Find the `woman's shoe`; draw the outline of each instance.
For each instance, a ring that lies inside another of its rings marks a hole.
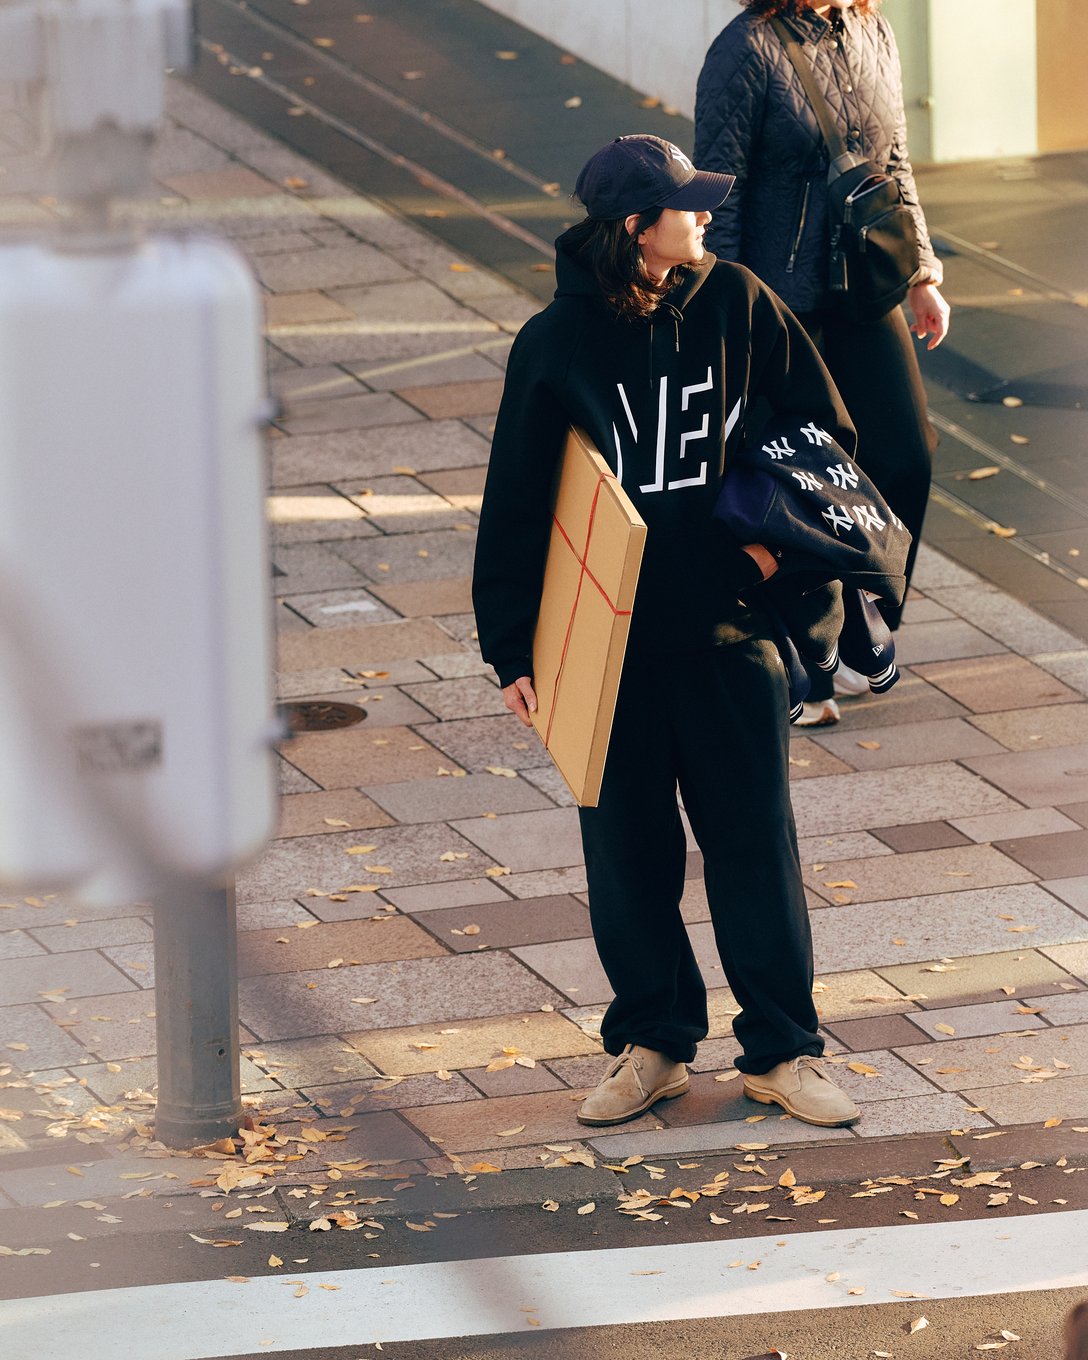
[[[793,725],[799,727],[807,727],[831,725],[839,722],[841,714],[838,705],[832,697],[824,700],[803,703],[801,716],[797,718]]]
[[[870,693],[870,688],[868,678],[845,664],[840,660],[833,678],[834,690],[835,694],[845,697],[854,697]]]

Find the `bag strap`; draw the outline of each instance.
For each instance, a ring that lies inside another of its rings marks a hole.
[[[812,66],[801,50],[801,46],[795,34],[781,18],[776,16],[768,20],[784,47],[786,54],[796,70],[815,116],[831,158],[832,168],[841,157],[850,155],[842,137],[833,121],[829,104],[816,83]]]

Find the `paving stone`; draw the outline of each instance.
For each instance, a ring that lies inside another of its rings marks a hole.
[[[376,362],[383,365],[394,359],[446,353],[450,347],[450,332],[432,326],[428,329],[381,321],[369,322],[351,320],[345,324],[316,329],[312,332],[286,329],[275,333],[273,337],[278,348],[300,365],[314,365],[329,363],[351,364]],[[496,324],[466,309],[467,320],[459,322],[457,341],[466,346],[481,347],[496,339],[501,333]],[[278,222],[281,229],[302,224],[303,220]],[[383,291],[390,291],[395,285],[377,285]],[[265,230],[277,223],[262,223]]]
[[[239,1005],[243,1022],[262,1040],[307,1036],[335,1030],[360,1047],[350,1030],[362,1020],[373,1029],[440,1023],[456,1025],[481,1016],[509,1015],[548,1004],[561,1005],[561,996],[504,953],[487,953],[413,960],[353,968],[245,979],[239,983]],[[377,997],[375,1004],[362,1007],[352,1004],[352,997]],[[368,1047],[360,1050],[386,1071]]]
[[[1073,877],[1088,864],[1088,830],[1078,829],[1054,834],[1020,837],[1016,839],[999,841],[994,847],[1042,878],[1054,879]]]
[[[548,797],[553,804],[563,807],[575,807],[576,803],[573,795],[557,768],[550,765],[520,769],[519,773],[522,779],[528,782]]]
[[[336,365],[322,365],[313,367],[296,367],[281,369],[272,376],[271,387],[274,394],[288,409],[305,402],[349,395],[360,395],[365,389],[355,378]],[[329,495],[329,487],[305,488],[315,494],[323,489]]]
[[[939,603],[934,599],[915,594],[908,595],[908,601],[903,613],[903,621],[911,624],[947,620],[955,617],[954,613],[945,606]]]
[[[1047,880],[1042,885],[1061,900],[1083,914],[1088,914],[1088,876],[1076,875],[1064,878]]]
[[[552,808],[552,802],[522,778],[511,780],[484,773],[456,778],[444,777],[428,779],[418,778],[409,781],[366,787],[365,792],[400,823],[446,821],[491,812],[498,814]]]
[[[855,1135],[850,1129],[823,1129],[786,1117],[779,1118],[773,1115],[755,1125],[735,1120],[688,1127],[609,1134],[592,1137],[589,1145],[605,1161],[620,1161],[633,1154],[659,1158],[673,1155],[706,1154],[721,1151],[735,1151],[738,1144],[761,1142],[773,1146],[812,1143],[853,1142]]]
[[[933,685],[928,684],[918,675],[904,668],[900,680],[892,690],[880,695],[871,694],[852,697],[840,703],[842,718],[839,726],[842,730],[884,728],[896,728],[913,723],[967,717],[968,710]]]
[[[511,713],[498,717],[469,718],[419,728],[421,735],[466,769],[480,774],[490,765],[518,770],[539,768],[545,753],[535,733],[523,727]]]
[[[479,847],[496,862],[510,867],[515,873],[535,870],[577,866],[584,862],[577,812],[571,808],[503,814],[494,819],[476,818],[452,823],[455,830]]]
[[[814,999],[818,1016],[822,1024],[829,1024],[846,1019],[865,1018],[909,1012],[915,1008],[913,1003],[874,971],[862,970],[833,973],[820,973],[814,986]]]
[[[107,995],[96,995],[83,1000],[71,1000],[45,1006],[46,1012],[89,1052],[104,1061],[152,1055],[156,1050],[155,1009],[154,996],[145,990]]]
[[[1077,702],[1081,696],[1048,673],[1024,658],[1008,654],[967,660],[937,662],[913,667],[917,673],[975,713],[985,713]]]
[[[176,1184],[179,1192],[193,1174],[192,1162],[173,1159],[152,1163],[146,1157],[129,1155],[87,1161],[75,1153],[62,1164],[5,1170],[3,1177],[5,1190],[15,1204],[39,1206],[56,1198],[74,1202],[78,1199],[117,1199],[142,1182],[120,1179],[125,1175],[146,1174],[150,1169],[169,1177],[168,1185]],[[78,1210],[87,1220],[81,1230],[89,1237],[94,1220],[91,1211]],[[76,1165],[82,1173],[78,1178],[66,1171],[66,1164]]]
[[[717,1072],[730,1069],[742,1051],[741,1046],[735,1038],[731,1036],[704,1040],[698,1046],[696,1057],[689,1067],[692,1072]]]
[[[868,831],[862,831],[829,836],[804,837],[799,839],[798,848],[802,864],[821,863],[839,860],[868,858],[875,856],[887,856],[893,853],[892,849]]]
[[[441,656],[435,656],[422,658],[423,663],[440,678],[459,678],[470,675],[493,674],[492,668],[476,652],[463,651]]]
[[[540,869],[533,873],[510,873],[502,880],[507,892],[515,898],[551,898],[563,892],[586,892],[586,866],[579,865],[572,869]]]
[[[900,727],[860,728],[853,724],[848,732],[831,731],[815,735],[812,741],[840,758],[844,767],[864,770],[937,763],[970,755],[983,755],[1001,752],[1000,744],[961,719],[951,718],[906,724]],[[878,749],[866,749],[865,743],[879,743]]]
[[[406,687],[406,693],[442,721],[507,712],[501,689],[486,676],[471,676],[462,679],[436,680],[432,682]]]
[[[238,903],[236,909],[238,931],[258,930],[274,928],[292,927],[301,921],[309,921],[316,918],[294,900]],[[309,899],[315,903],[318,899]]]
[[[349,372],[375,390],[398,390],[411,402],[414,389],[444,385],[458,385],[468,382],[497,379],[502,371],[485,355],[471,351],[436,355],[385,362],[378,360],[348,364]]]
[[[1083,696],[1088,696],[1088,651],[1083,649],[1073,652],[1035,654],[1031,659],[1043,669]]]
[[[532,1068],[516,1065],[489,1074],[484,1067],[469,1069],[463,1075],[488,1098],[498,1098],[557,1090],[567,1090],[566,1085],[543,1065],[538,1063]]]
[[[68,920],[87,921],[129,917],[148,913],[147,903],[140,905],[127,902],[88,903],[60,894],[45,894],[40,896],[20,897],[13,895],[9,901],[0,904],[0,921],[6,929],[29,929],[32,933],[41,927],[65,924]]]
[[[1072,650],[1081,646],[1081,640],[1019,601],[986,583],[973,586],[937,588],[935,598],[950,608],[961,618],[969,621],[1021,655]]]
[[[928,891],[968,886],[976,889],[1032,881],[1033,873],[994,847],[969,844],[952,848],[898,854],[894,856],[829,862],[818,873],[809,868],[803,870],[804,880],[808,886],[830,901],[845,899],[850,902],[877,901],[919,895]],[[848,882],[857,884],[854,888],[835,887]]]
[[[429,930],[450,949],[460,953],[473,952],[481,947],[504,948],[588,937],[591,933],[588,910],[570,894],[554,897],[475,905],[416,914],[414,919]],[[471,934],[454,934],[470,926],[478,926]]]
[[[1088,827],[1088,801],[1064,805],[1056,811],[1073,820],[1082,827]],[[1065,829],[1055,826],[1041,829],[1052,830]]]
[[[466,1101],[480,1098],[480,1092],[459,1073],[450,1073],[445,1080],[429,1074],[394,1080],[380,1076],[365,1080],[306,1088],[301,1093],[325,1115],[365,1114],[414,1106]]]
[[[377,1069],[342,1039],[330,1034],[313,1037],[245,1047],[243,1055],[263,1072],[289,1088],[355,1081],[378,1076]]]
[[[390,580],[400,582],[447,580],[471,575],[474,552],[474,535],[449,528],[427,532],[389,535],[377,540],[365,539],[336,545],[342,557],[370,581],[377,583]],[[438,645],[419,649],[416,656],[448,649],[448,636],[445,647]],[[459,520],[464,518],[464,512],[455,512]]]
[[[794,735],[795,728],[791,732],[789,751],[789,776],[792,781],[845,772],[851,769],[851,765],[839,759],[811,738]]]
[[[963,1092],[965,1099],[986,1109],[988,1115],[997,1123],[1006,1125],[1038,1123],[1051,1118],[1077,1118],[1088,1114],[1088,1076],[1064,1077],[1046,1083],[1043,1087],[1030,1085],[989,1086]]]
[[[16,1063],[24,1070],[40,1070],[53,1067],[68,1066],[92,1061],[93,1057],[69,1030],[59,1027],[54,1018],[34,1004],[5,1004],[0,1011],[0,1053],[5,1061]],[[13,1043],[27,1044],[27,1051],[16,1051],[6,1047]]]
[[[474,613],[468,613],[459,615],[445,615],[442,619],[442,627],[458,642],[480,653]]]
[[[964,763],[972,770],[1029,807],[1051,806],[1078,801],[1088,796],[1088,743],[1068,747],[967,759]]]
[[[433,386],[399,387],[398,394],[405,402],[409,402],[430,419],[443,419],[492,414],[497,411],[503,388],[503,378],[497,377],[481,380],[456,382]]]
[[[970,839],[944,820],[901,827],[876,828],[875,833],[890,851],[905,853],[949,848],[970,843]]]
[[[1088,991],[1051,995],[1041,1002],[1046,1019],[1053,1025],[1060,1027],[1088,1023]],[[1033,997],[1030,1002],[1024,1003],[1034,1005],[1040,998]]]
[[[349,321],[354,317],[351,311],[321,291],[301,291],[276,295],[265,295],[263,300],[266,325],[268,333],[274,336],[279,331],[312,324]]]
[[[404,1116],[429,1137],[439,1142],[445,1153],[485,1152],[491,1148],[564,1141],[585,1138],[587,1129],[576,1121],[577,1103],[566,1090],[495,1098],[459,1106],[431,1106],[403,1111]],[[650,1131],[656,1121],[652,1112],[634,1119],[628,1126],[633,1133],[643,1129]],[[498,1136],[503,1130],[520,1129],[506,1138]]]
[[[312,248],[292,253],[279,253],[256,260],[258,276],[265,287],[275,293],[295,292],[309,289],[322,290],[352,285],[391,281],[409,278],[408,272],[385,253],[361,242],[336,248]]]
[[[413,476],[401,469],[396,475],[366,478],[365,485],[360,485],[364,478],[337,484],[336,489],[352,499],[366,514],[368,522],[384,534],[392,536],[453,530],[468,531],[475,528],[475,517],[451,504],[441,496],[431,491]]]
[[[935,1040],[946,1042],[952,1037],[962,1038],[1001,1034],[1028,1029],[1045,1029],[1045,1022],[1036,1015],[1017,1014],[1019,1009],[1028,1008],[1029,1003],[1010,998],[999,1002],[930,1009],[913,1013],[910,1020]],[[941,1025],[954,1031],[954,1036],[947,1036],[939,1029]]]
[[[375,583],[373,590],[375,595],[383,600],[404,617],[440,617],[447,614],[462,613],[471,607],[471,578],[460,577],[448,580],[414,581],[383,584]]]
[[[425,280],[413,279],[406,281],[334,290],[336,298],[377,332],[385,322],[387,335],[409,328],[406,323],[418,322],[445,332],[447,348],[450,344],[451,333],[456,335],[459,345],[473,342],[462,339],[459,325],[436,327],[438,322],[463,323],[471,334],[482,325],[480,316],[451,298],[446,292]]]
[[[987,733],[1009,750],[1025,751],[1076,745],[1088,728],[1088,703],[1068,703],[1030,709],[1026,712],[1014,711],[979,715],[971,720],[975,727]],[[974,751],[963,754],[981,754]]]
[[[285,487],[315,483],[337,483],[389,473],[396,466],[409,466],[421,473],[454,468],[478,466],[487,462],[488,441],[459,421],[414,422],[401,427],[384,427],[366,431],[350,431],[326,435],[298,436],[274,441],[271,448],[273,485]]]
[[[79,997],[110,993],[132,987],[132,983],[99,953],[90,950],[59,954],[47,954],[0,960],[0,994],[6,1006],[27,1002],[39,1002],[44,992],[63,990],[68,997]]]
[[[326,667],[309,670],[287,671],[277,672],[276,679],[277,697],[283,700],[315,696],[335,691],[343,685],[346,677],[344,670],[339,667]]]
[[[45,953],[44,947],[24,931],[20,930],[7,930],[0,933],[0,960],[20,958]]]
[[[277,776],[277,786],[281,795],[298,794],[321,791],[320,786],[297,769],[281,756],[277,755],[275,765]]]
[[[444,767],[445,756],[408,728],[403,726],[381,727],[377,735],[367,723],[350,728],[299,734],[284,745],[284,753],[293,765],[325,789],[336,790],[435,776],[439,767]]]
[[[406,695],[403,690],[387,685],[380,690],[368,690],[358,695],[356,702],[366,709],[368,728],[374,736],[380,736],[380,729],[388,727],[401,727],[432,721],[432,715]],[[342,700],[344,695],[335,696]]]
[[[705,884],[701,878],[686,879],[680,905],[682,917],[686,924],[710,922],[711,917]],[[587,903],[589,895],[585,895]]]
[[[977,843],[988,843],[1015,838],[1057,833],[1076,829],[1078,823],[1056,810],[1048,808],[1022,810],[1006,813],[952,819],[951,825]]]
[[[830,1023],[827,1027],[836,1039],[853,1052],[857,1053],[871,1049],[889,1049],[903,1045],[910,1045],[918,1043],[918,1030],[905,1016],[896,1014],[874,1017],[870,1019],[844,1020]]]
[[[282,192],[279,186],[252,170],[239,165],[232,165],[228,168],[160,177],[160,182],[177,194],[191,200],[213,200],[273,196],[279,196]]]
[[[487,471],[486,466],[431,471],[420,476],[423,483],[461,509],[479,512]]]
[[[1014,810],[1015,804],[986,780],[978,778],[957,764],[947,763],[818,778],[801,782],[793,791],[792,800],[800,836],[809,836],[867,829],[874,825],[903,825],[987,812]],[[972,768],[1011,757],[991,756],[968,761]]]
[[[346,590],[324,591],[310,591],[303,594],[282,597],[281,603],[314,628],[337,628],[395,621],[398,614],[358,585]],[[340,689],[340,677],[334,685]]]
[[[244,245],[245,254],[249,258],[282,253],[291,253],[311,249],[315,243],[313,236],[304,231],[269,232],[247,238]]]
[[[959,1003],[993,1001],[1002,995],[1001,988],[1012,987],[1016,997],[1060,992],[1060,984],[1070,982],[1069,974],[1042,953],[1030,948],[1019,950],[949,958],[940,972],[927,971],[934,965],[916,963],[885,966],[878,964],[878,974],[907,995],[925,993],[925,998],[918,1003],[928,1009]]]
[[[420,417],[412,406],[393,393],[370,393],[312,401],[292,407],[287,417],[279,422],[288,435],[311,435],[353,429],[370,429],[376,426],[400,426]],[[285,302],[290,295],[269,298],[269,309],[271,314],[276,304]],[[314,320],[337,319],[317,316]],[[275,323],[270,322],[274,333]]]
[[[614,1059],[609,1055],[602,1052],[599,1048],[592,1054],[578,1057],[553,1059],[548,1062],[547,1066],[567,1087],[585,1092],[593,1089],[604,1077]],[[723,1040],[714,1042],[726,1043],[730,1041]]]
[[[386,919],[320,924],[308,929],[249,931],[239,937],[239,977],[295,972],[328,966],[333,959],[343,959],[345,967],[415,958],[443,956],[448,952],[418,925],[406,918],[398,916]]]
[[[441,1016],[437,1022],[406,1027],[348,1033],[343,1037],[386,1075],[408,1076],[440,1070],[471,1069],[487,1065],[504,1055],[503,1048],[517,1048],[520,1054],[538,1061],[600,1053],[599,1044],[562,1015],[539,1011],[453,1020],[449,1025]],[[366,1008],[366,1018],[370,1019],[370,1008]]]
[[[970,1111],[967,1101],[953,1095],[936,1093],[929,1095],[915,1095],[908,1099],[897,1099],[861,1104],[862,1119],[855,1127],[856,1134],[863,1138],[882,1137],[959,1129],[987,1129],[993,1126],[984,1116]]]
[[[436,883],[449,879],[483,875],[490,861],[444,825],[424,825],[413,827],[393,827],[370,832],[362,841],[355,831],[275,842],[257,864],[239,873],[237,884],[238,900],[270,900],[294,897],[309,902],[309,889],[335,893],[351,885],[373,885],[380,890],[415,883]],[[360,844],[374,844],[377,848],[371,854],[347,854],[348,850]],[[451,850],[456,853],[468,852],[465,860],[441,861],[441,855]],[[368,864],[393,871],[389,873],[371,873]]]
[[[1083,932],[1083,919],[1033,883],[982,890],[971,890],[894,900],[876,908],[866,903],[813,913],[812,924],[817,971],[821,973],[854,968],[872,968],[887,973],[886,962],[893,950],[899,962],[908,963],[982,952],[1000,952],[1016,937],[1000,915],[1014,916],[1014,924],[1035,926],[1029,934],[1021,934],[1026,948],[1078,940]],[[888,948],[892,939],[903,939],[906,943]]]
[[[386,889],[382,895],[402,911],[415,914],[420,912],[485,903],[510,901],[509,896],[500,889],[494,880],[485,878],[473,878],[440,883],[430,883],[409,887]]]
[[[333,791],[283,796],[279,802],[279,822],[277,835],[282,838],[334,833],[342,827],[328,823],[347,823],[350,829],[365,829],[389,826],[394,819],[374,801],[355,789],[337,789]]]
[[[1016,1065],[1026,1056],[1039,1069],[1054,1071],[1050,1062],[1055,1057],[1069,1064],[1068,1075],[1062,1074],[1060,1081],[1075,1076],[1088,1080],[1088,1026],[1073,1026],[1068,1028],[1039,1030],[1032,1033],[949,1040],[936,1052],[941,1062],[936,1063],[934,1047],[904,1047],[897,1050],[900,1057],[914,1066],[925,1064],[922,1069],[932,1082],[946,1090],[965,1092],[971,1104],[982,1106],[997,1119],[1001,1119],[1000,1111],[991,1110],[986,1088],[1015,1086],[1025,1093],[1025,1104],[1032,1103],[1037,1111],[1049,1104],[1052,1089],[1060,1078],[1023,1081],[1032,1075],[1030,1068]]]
[[[274,590],[277,597],[290,596],[316,590],[326,590],[336,587],[354,587],[362,591],[366,584],[356,569],[321,543],[297,543],[277,546],[273,553],[274,564],[280,574],[274,577]],[[317,661],[280,665],[280,670],[299,670],[338,663]]]
[[[518,947],[511,952],[566,996],[580,1005],[607,1004],[614,995],[598,957],[595,944],[591,938]]]
[[[930,595],[942,587],[979,587],[982,583],[982,578],[924,541],[919,543],[916,564],[912,579],[912,590],[919,590]]]
[[[102,948],[101,952],[108,958],[130,979],[140,988],[146,991],[153,988],[155,984],[155,969],[153,945],[149,943],[135,943],[123,946]]]
[[[151,927],[147,921],[140,917],[113,918],[105,921],[77,922],[70,926],[44,927],[34,932],[35,939],[52,953],[63,953],[79,950],[125,945],[152,940]]]
[[[346,1135],[342,1140],[320,1144],[318,1155],[329,1161],[369,1160],[399,1163],[414,1162],[434,1155],[437,1149],[420,1136],[418,1130],[398,1112],[387,1110],[328,1122],[335,1128],[345,1131]]]
[[[902,664],[917,667],[919,663],[947,661],[962,658],[971,658],[1006,652],[1005,646],[961,618],[953,618],[945,621],[916,622],[904,622],[896,635],[896,659]]]

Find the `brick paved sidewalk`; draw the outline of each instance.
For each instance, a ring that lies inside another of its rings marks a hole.
[[[690,1094],[612,1133],[589,1135],[574,1119],[577,1102],[605,1067],[595,1029],[610,995],[591,942],[575,809],[537,741],[503,712],[499,691],[475,649],[468,591],[475,519],[509,339],[536,305],[185,87],[173,86],[171,123],[158,148],[156,220],[207,224],[236,238],[268,290],[269,364],[285,408],[271,439],[280,695],[361,703],[367,719],[347,730],[303,735],[282,747],[283,818],[278,841],[238,879],[244,1092],[302,1148],[331,1141],[345,1165],[395,1161],[438,1173],[732,1149],[738,1144],[845,1143],[958,1129],[983,1133],[1088,1115],[1088,652],[1079,640],[931,550],[923,549],[899,644],[905,678],[886,698],[845,701],[842,724],[793,739],[794,794],[815,937],[818,1004],[838,1075],[865,1111],[856,1129],[824,1131],[763,1112],[738,1094],[729,1017],[735,1012],[714,951],[695,848],[683,907],[711,990],[712,1036],[699,1050]],[[0,1202],[39,1203],[42,1175],[28,1170],[43,1147],[62,1159],[114,1156],[85,1177],[139,1176],[155,1074],[151,934],[145,907],[90,908],[44,897],[2,904],[0,936]]]

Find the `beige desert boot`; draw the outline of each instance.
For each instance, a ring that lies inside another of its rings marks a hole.
[[[682,1094],[688,1089],[689,1079],[686,1064],[674,1062],[662,1053],[637,1045],[627,1045],[611,1066],[603,1079],[579,1109],[577,1117],[580,1122],[595,1126],[617,1124],[633,1119],[659,1100],[673,1098]]]
[[[811,1056],[803,1055],[775,1066],[766,1073],[757,1075],[746,1074],[743,1083],[744,1094],[763,1104],[777,1103],[792,1116],[807,1123],[824,1127],[836,1127],[854,1124],[861,1118],[861,1113],[849,1096],[831,1080],[820,1060]]]

